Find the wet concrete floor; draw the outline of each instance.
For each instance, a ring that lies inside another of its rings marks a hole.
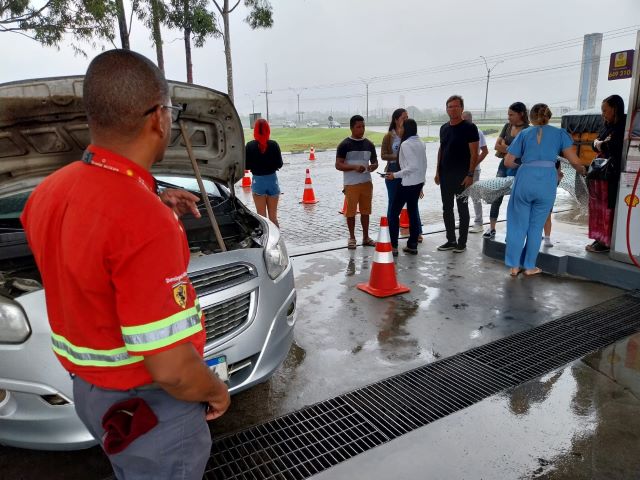
[[[399,480],[420,478],[439,479],[490,479],[623,480],[640,478],[640,358],[640,335],[635,335],[570,365],[483,401],[352,459],[312,478],[337,480],[359,478],[384,479],[391,477]]]
[[[356,283],[368,281],[374,249],[359,247],[354,252],[344,249],[296,257],[293,261],[298,292],[298,313],[294,345],[284,364],[268,382],[233,397],[229,413],[211,425],[214,435],[229,433],[404,371],[535,326],[619,295],[621,290],[585,281],[547,276],[510,279],[504,265],[481,255],[481,235],[470,235],[467,251],[460,254],[436,251],[436,246],[444,241],[444,234],[426,235],[418,256],[400,255],[397,260],[398,279],[412,288],[409,294],[379,300],[356,289]],[[105,478],[110,475],[108,463],[99,449],[66,453],[34,452],[0,447],[0,470],[2,478]],[[459,429],[467,428],[474,431],[468,450],[475,452],[475,443],[491,437],[494,426],[508,411],[511,400],[498,396],[450,417],[461,418]],[[522,443],[505,442],[499,458],[526,457],[531,449]],[[514,477],[486,476],[482,478],[518,478],[536,464],[515,462],[512,471],[519,474]],[[523,405],[539,405],[534,396],[523,389]],[[444,429],[446,419],[419,430],[429,432]],[[547,459],[564,452],[559,446],[538,457]],[[425,445],[425,450],[434,451],[438,436],[434,435]],[[554,390],[567,403],[572,389]],[[573,375],[562,373],[553,385],[574,380],[560,380]],[[484,457],[489,465],[506,460],[494,460],[488,454]],[[449,476],[445,474],[441,478],[480,478],[476,476]],[[460,459],[449,455],[448,462],[456,464]],[[529,427],[521,425],[525,437]],[[480,454],[474,461],[484,463]],[[513,424],[520,418],[514,413]]]

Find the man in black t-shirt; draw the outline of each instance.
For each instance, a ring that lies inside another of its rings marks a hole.
[[[443,218],[447,234],[447,242],[437,248],[441,251],[452,250],[458,254],[466,250],[466,245],[470,218],[467,197],[461,198],[458,195],[473,183],[474,171],[478,162],[478,154],[479,136],[477,128],[474,124],[463,120],[462,115],[464,104],[462,97],[455,95],[449,98],[446,103],[446,108],[450,121],[441,126],[440,133],[440,147],[438,153],[438,164],[434,181],[440,187],[443,206]],[[459,235],[456,242],[455,219],[453,210],[455,198],[459,215]]]

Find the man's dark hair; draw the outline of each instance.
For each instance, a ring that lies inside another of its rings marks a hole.
[[[352,129],[355,125],[356,123],[360,121],[364,122],[364,118],[360,115],[355,115],[350,118],[350,128]]]
[[[114,133],[130,139],[138,133],[145,121],[144,114],[148,110],[169,100],[169,88],[163,73],[147,58],[133,51],[117,49],[104,52],[94,58],[88,67],[83,86],[83,100],[90,128],[95,131]]]
[[[447,100],[445,106],[448,106],[450,102],[457,100],[460,102],[461,108],[465,109],[464,108],[464,101],[461,95],[451,95]]]

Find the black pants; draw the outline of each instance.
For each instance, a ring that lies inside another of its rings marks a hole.
[[[462,184],[464,177],[460,178],[452,178],[440,177],[440,184],[441,196],[443,207],[443,218],[446,230],[447,238],[447,242],[456,243],[454,207],[454,199],[456,201],[459,217],[459,236],[457,242],[460,246],[466,246],[470,219],[468,203],[468,197],[461,198],[457,196],[466,189]]]
[[[399,233],[399,216],[403,207],[406,203],[410,222],[410,234],[406,245],[410,248],[417,248],[418,237],[421,232],[421,225],[418,208],[418,204],[419,196],[423,186],[423,182],[417,185],[407,186],[399,185],[389,209],[390,212],[388,220],[391,243],[394,248],[397,248]]]

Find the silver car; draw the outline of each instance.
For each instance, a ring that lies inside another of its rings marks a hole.
[[[90,447],[96,443],[75,414],[70,377],[53,354],[41,279],[25,240],[19,217],[30,192],[47,175],[66,164],[79,159],[90,140],[82,102],[82,77],[66,77],[0,84],[0,443],[17,447],[52,450],[70,450]],[[201,201],[202,219],[187,215],[183,220],[191,251],[189,274],[204,310],[206,329],[205,361],[222,376],[227,375],[231,393],[236,393],[268,379],[286,357],[292,342],[296,296],[292,269],[284,243],[277,228],[266,219],[253,213],[234,196],[234,183],[243,176],[245,159],[243,129],[236,111],[227,95],[202,87],[170,81],[173,105],[182,104],[185,109],[182,115],[205,183],[208,196],[228,251],[222,254]],[[197,191],[193,170],[177,125],[174,125],[172,139],[164,160],[155,166],[153,172],[161,188],[179,186]]]

